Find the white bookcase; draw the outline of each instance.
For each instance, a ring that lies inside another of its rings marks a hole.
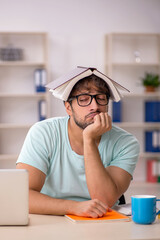
[[[19,60],[5,60],[0,57],[0,168],[15,168],[15,163],[27,133],[32,124],[39,120],[39,115],[38,104],[40,100],[45,100],[46,108],[46,117],[50,116],[49,96],[47,92],[36,92],[35,87],[35,81],[34,74],[36,69],[45,69],[46,75],[46,82],[48,82],[48,66],[47,51],[48,47],[47,38],[47,33],[35,32],[0,32],[0,48],[20,48],[23,52],[23,57]]]
[[[150,129],[153,130],[160,129],[160,122],[145,122],[144,104],[146,100],[156,100],[160,101],[160,88],[154,93],[145,93],[144,88],[141,83],[141,77],[144,77],[145,72],[151,72],[160,74],[160,34],[128,33],[112,33],[105,36],[105,73],[113,79],[121,84],[130,90],[129,94],[124,93],[124,97],[122,100],[122,121],[119,123],[114,123],[117,125],[134,134],[140,142],[140,146],[141,152],[140,154],[141,168],[143,167],[143,169],[139,169],[137,180],[144,180],[145,176],[145,163],[146,159],[151,158],[155,158],[160,159],[160,153],[149,152],[145,152],[145,142],[144,137],[145,131]],[[112,104],[111,107],[110,105],[112,115]],[[144,164],[141,164],[143,160]]]

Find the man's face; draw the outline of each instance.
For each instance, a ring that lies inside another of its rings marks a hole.
[[[86,127],[94,122],[94,117],[98,114],[102,112],[108,112],[108,105],[102,106],[97,103],[95,99],[96,98],[93,98],[91,104],[87,106],[83,107],[78,105],[77,100],[78,99],[73,99],[71,105],[71,109],[72,113],[71,116],[73,119],[76,125],[82,129],[85,129]],[[81,94],[87,94],[85,93],[92,95],[100,94],[103,92],[100,92],[97,88],[97,87],[92,84],[92,85],[87,88],[83,88],[79,91],[74,92],[74,96]]]

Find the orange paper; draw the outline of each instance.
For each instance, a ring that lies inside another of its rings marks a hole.
[[[129,217],[122,214],[114,210],[110,211],[112,212],[108,212],[102,217],[96,218],[86,217],[82,217],[74,215],[65,215],[67,218],[75,222],[87,221],[96,222],[94,221],[98,222],[112,220],[120,220],[129,221],[130,219]]]

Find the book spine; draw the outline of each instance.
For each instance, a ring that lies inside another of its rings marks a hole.
[[[37,92],[45,92],[46,90],[45,86],[46,84],[46,70],[44,69],[36,69],[34,74],[35,90]]]
[[[40,69],[36,69],[34,73],[34,77],[35,89],[36,92],[40,92],[40,77],[41,79],[40,74]]]
[[[45,86],[46,84],[46,77],[47,79],[46,74],[46,70],[45,69],[41,69],[41,92],[45,92],[46,90]]]
[[[112,118],[113,122],[121,122],[122,120],[122,113],[121,115],[122,111],[122,102],[120,101],[118,102],[112,102]]]
[[[160,184],[160,158],[158,161],[158,169],[157,167],[158,171],[158,177],[157,182],[159,182]],[[159,131],[158,138],[159,151],[160,153],[160,129]]]
[[[158,109],[158,122],[160,122],[160,102],[159,100],[157,105]]]
[[[160,129],[158,132],[158,152],[160,152]]]
[[[148,122],[159,122],[160,120],[159,112],[160,106],[160,102],[158,101],[146,101],[145,104],[145,121]]]
[[[157,182],[160,183],[160,158],[158,161],[158,166],[157,168],[158,170],[157,169],[158,173]]]
[[[156,176],[158,176],[157,169],[158,163],[156,159],[149,159],[151,160],[147,160],[147,172],[146,170],[147,174],[147,182],[151,182],[154,183],[158,181],[158,177]]]
[[[45,120],[47,115],[46,112],[46,101],[44,100],[40,100],[39,103],[39,121]]]
[[[145,151],[148,152],[160,152],[160,145],[159,141],[160,135],[159,137],[160,132],[159,130],[156,130],[152,131],[146,131],[145,134]]]

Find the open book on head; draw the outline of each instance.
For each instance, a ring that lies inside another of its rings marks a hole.
[[[81,67],[79,66],[73,70],[65,75],[53,81],[46,85],[47,88],[50,88],[50,90],[54,96],[62,100],[67,101],[68,98],[73,87],[78,81],[84,79],[82,78],[88,77],[92,75],[94,75],[100,78],[106,82],[109,88],[111,96],[111,99],[117,102],[121,99],[122,96],[119,90],[123,90],[129,92],[129,90],[124,87],[113,80],[104,74],[99,71],[95,68],[91,68]]]
[[[122,214],[114,210],[110,211],[112,212],[108,212],[102,217],[96,218],[86,217],[82,217],[74,215],[65,215],[65,217],[66,217],[70,220],[74,222],[80,223],[81,222],[100,222],[117,221],[130,221],[130,218],[129,217]]]

